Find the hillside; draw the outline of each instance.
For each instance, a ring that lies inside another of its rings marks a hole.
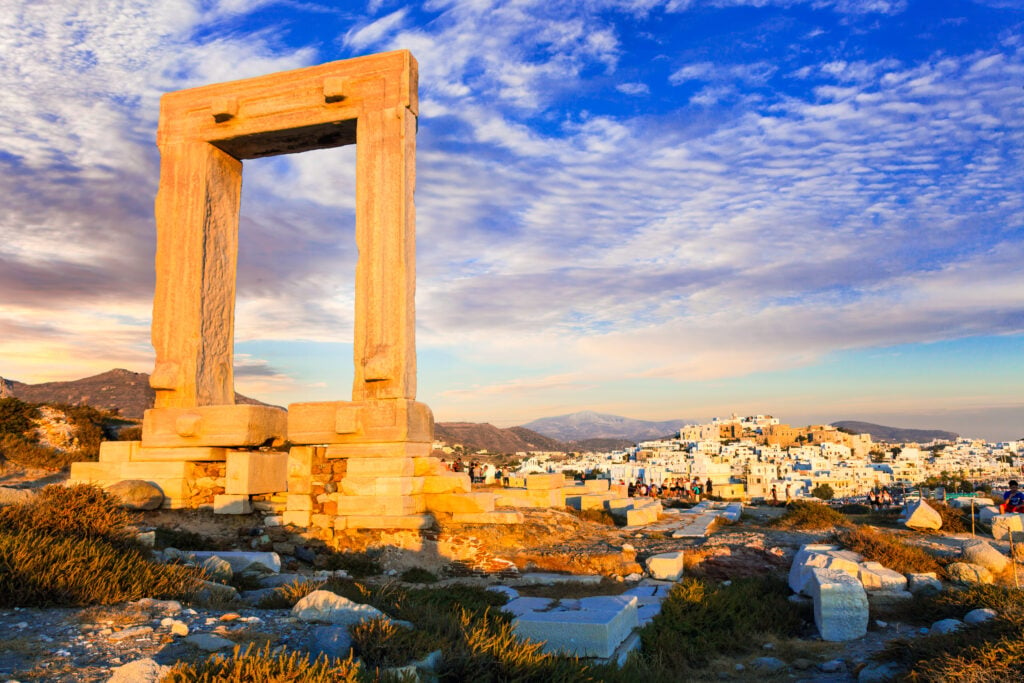
[[[149,375],[121,369],[115,369],[98,375],[73,381],[53,382],[30,384],[0,378],[0,397],[10,396],[32,403],[59,403],[73,405],[88,405],[98,409],[115,410],[123,417],[142,418],[145,410],[153,406],[155,391],[149,386]],[[242,404],[266,405],[259,401],[236,393],[236,402]]]
[[[487,423],[449,422],[435,424],[435,439],[451,445],[461,444],[470,452],[485,450],[491,453],[509,454],[518,452],[539,451],[567,451],[565,444],[536,433],[522,427],[503,429]]]
[[[587,411],[535,420],[522,426],[530,430],[561,441],[580,441],[586,439],[616,439],[626,441],[632,444],[642,440],[660,438],[678,431],[688,421],[682,420],[656,421],[647,421]]]
[[[873,440],[894,443],[903,443],[907,442],[926,443],[935,440],[955,440],[959,435],[953,432],[937,430],[909,429],[885,426],[866,422],[845,420],[830,423],[835,427],[858,434],[865,433],[870,434]]]

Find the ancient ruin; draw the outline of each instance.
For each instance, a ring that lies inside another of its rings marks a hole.
[[[429,509],[468,515],[463,521],[518,521],[517,513],[495,513],[493,494],[471,494],[467,475],[447,472],[432,456],[433,418],[429,407],[416,401],[415,310],[415,146],[417,119],[417,63],[409,51],[397,51],[166,94],[162,99],[157,141],[162,160],[156,205],[157,251],[152,333],[157,362],[150,382],[156,392],[155,406],[145,414],[141,441],[103,443],[99,463],[75,463],[71,480],[104,484],[126,479],[146,479],[163,489],[167,508],[212,506],[216,512],[247,513],[255,496],[281,511],[284,523],[330,529],[346,528],[421,529],[432,524]],[[234,404],[233,336],[242,162],[247,159],[349,145],[357,144],[356,241],[359,252],[355,288],[354,381],[351,400],[292,404],[287,411],[272,407]],[[295,445],[288,454],[259,448],[287,441]]]

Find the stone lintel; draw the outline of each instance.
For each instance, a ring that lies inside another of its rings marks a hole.
[[[363,401],[342,401],[295,403],[288,407],[288,439],[294,443],[323,444],[359,444],[389,442],[413,442],[432,443],[433,433],[433,417],[429,406],[407,399],[379,399]]]
[[[244,405],[212,405],[186,408],[156,408],[146,410],[143,423],[142,449],[161,448],[181,448],[199,446],[234,447],[253,447],[275,442],[280,443],[284,440],[287,428],[287,414],[283,409],[270,406]]]

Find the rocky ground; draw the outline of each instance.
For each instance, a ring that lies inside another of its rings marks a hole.
[[[248,643],[286,645],[300,649],[318,637],[314,625],[296,619],[289,610],[257,609],[236,604],[220,609],[191,607],[168,601],[144,600],[129,604],[81,609],[0,609],[0,681],[107,681],[121,665],[149,657],[162,664],[204,657],[210,652]],[[623,567],[623,552],[639,567],[649,555],[684,549],[688,569],[718,581],[768,573],[785,575],[800,544],[827,541],[831,534],[777,530],[767,524],[783,510],[769,507],[749,507],[739,523],[725,527],[703,540],[673,539],[662,533],[624,529],[584,520],[563,511],[530,511],[522,528],[475,529],[474,534],[495,556],[513,560],[521,568],[601,574],[603,565]],[[916,627],[873,619],[866,637],[847,643],[823,643],[811,627],[802,638],[779,641],[766,638],[759,652],[740,659],[716,662],[707,672],[711,680],[856,681],[863,666],[892,639],[920,636]],[[224,547],[246,548],[251,518],[182,512],[159,511],[145,514],[145,525],[183,528],[211,538]],[[955,556],[968,535],[927,534],[893,531],[935,553]],[[33,487],[60,480],[59,476],[44,472],[0,472],[1,487]],[[519,585],[524,595],[537,588],[523,587],[524,580],[469,577],[446,580]],[[285,557],[285,570],[313,574],[316,568],[293,557]],[[638,576],[619,577],[618,586],[632,585]],[[539,591],[545,595],[557,594],[561,588],[547,587]],[[396,580],[387,574],[370,580]],[[605,588],[614,591],[615,581],[605,583]]]

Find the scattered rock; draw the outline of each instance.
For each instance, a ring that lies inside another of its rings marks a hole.
[[[934,622],[929,630],[929,635],[944,635],[958,630],[964,626],[964,622],[957,619],[949,618]]]
[[[356,603],[346,598],[325,590],[316,590],[303,598],[292,608],[292,613],[298,620],[319,622],[347,626],[378,618],[389,618],[384,613],[370,605]]]
[[[864,667],[859,673],[857,679],[858,683],[888,683],[895,680],[901,671],[897,664],[889,662],[890,663],[871,663]]]
[[[821,663],[818,667],[823,673],[837,673],[844,670],[846,666],[844,661],[840,659],[834,659]]]
[[[791,665],[794,669],[803,671],[810,669],[814,666],[814,662],[808,659],[804,658],[797,658],[792,661]]]
[[[906,513],[901,519],[902,523],[909,528],[927,530],[937,530],[941,529],[942,523],[941,515],[923,500],[916,503],[908,503]]]
[[[775,657],[764,656],[756,658],[752,663],[753,667],[760,671],[767,672],[777,672],[783,670],[787,666],[785,662]]]
[[[928,573],[910,573],[906,575],[908,579],[908,589],[910,593],[927,597],[941,593],[943,588],[942,584],[935,573],[930,572]]]
[[[159,683],[170,671],[170,667],[162,666],[152,659],[146,658],[127,663],[112,670],[112,674],[106,683]]]
[[[984,567],[974,564],[959,562],[951,563],[947,568],[947,572],[951,581],[962,585],[983,584],[992,584],[994,580],[992,573]]]
[[[231,581],[233,577],[233,571],[230,563],[216,555],[205,558],[199,566],[206,574],[209,579],[220,583],[226,583]]]
[[[202,603],[207,602],[230,602],[238,598],[237,590],[234,587],[210,581],[203,581],[202,586],[196,594],[196,600]]]
[[[146,636],[153,633],[154,629],[150,626],[144,626],[140,625],[126,628],[120,631],[113,633],[109,636],[109,639],[114,642],[122,641],[134,638]]]
[[[106,487],[106,491],[116,497],[124,508],[131,510],[154,510],[160,508],[164,500],[164,492],[157,486],[147,481],[141,480],[123,480]]]
[[[352,646],[352,640],[347,626],[317,626],[312,634],[309,648],[312,658],[322,654],[332,658],[343,658],[347,657]]]
[[[1002,572],[1009,565],[1010,560],[986,541],[981,539],[972,539],[965,542],[963,546],[963,558],[965,562],[981,566],[997,574]]]
[[[995,610],[988,608],[978,608],[967,613],[964,617],[964,623],[971,625],[976,625],[990,621],[996,618],[998,614]]]
[[[221,650],[233,648],[235,643],[232,641],[217,635],[205,633],[201,633],[187,636],[183,641],[199,649],[209,652],[215,652]]]

